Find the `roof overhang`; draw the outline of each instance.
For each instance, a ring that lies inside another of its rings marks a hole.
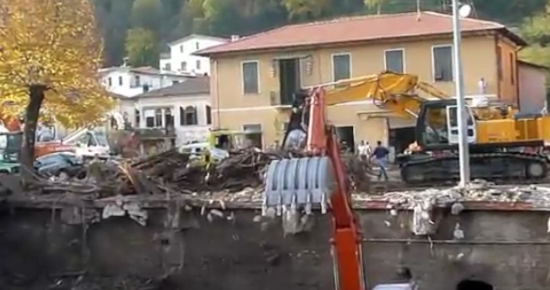
[[[518,60],[518,63],[521,65],[528,66],[536,69],[543,70],[547,72],[550,71],[550,68],[546,66],[534,63],[527,61],[522,60]]]
[[[245,54],[253,54],[274,53],[281,54],[292,51],[316,50],[320,48],[333,48],[347,46],[355,46],[374,43],[380,44],[384,43],[411,42],[434,39],[448,38],[452,38],[452,32],[447,33],[429,34],[422,35],[400,36],[390,36],[382,38],[370,39],[362,39],[353,41],[326,43],[315,43],[299,45],[283,45],[276,47],[268,47],[255,49],[235,50],[231,50],[215,52],[210,52],[207,49],[193,53],[193,55],[215,58],[237,56]],[[508,38],[519,46],[524,46],[528,44],[519,36],[511,31],[507,28],[503,27],[504,28],[496,28],[475,30],[463,31],[462,34],[463,37],[470,37],[500,34]]]

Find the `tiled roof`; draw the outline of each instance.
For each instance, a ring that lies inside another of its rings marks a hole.
[[[430,35],[447,34],[452,32],[452,19],[450,15],[433,12],[407,13],[339,18],[338,19],[286,26],[261,33],[242,38],[238,40],[196,52],[195,54],[206,56],[222,53],[303,46],[353,42]],[[523,45],[524,41],[518,36],[509,31],[504,25],[495,22],[466,18],[461,20],[461,31],[468,32],[496,30],[505,33],[517,43]]]
[[[186,80],[168,87],[163,88],[154,90],[138,95],[132,98],[143,98],[158,97],[181,96],[189,96],[206,95],[210,93],[210,88],[209,77],[198,77],[194,78],[190,78]]]

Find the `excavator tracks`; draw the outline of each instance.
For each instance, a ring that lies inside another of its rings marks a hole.
[[[472,179],[481,179],[502,184],[515,183],[520,184],[541,182],[546,179],[550,168],[550,159],[545,155],[539,154],[512,152],[494,152],[492,153],[470,153],[470,170]],[[449,182],[455,182],[460,179],[458,154],[437,157],[433,157],[422,160],[409,161],[402,166],[401,171],[402,180],[407,184],[415,186],[443,184]]]

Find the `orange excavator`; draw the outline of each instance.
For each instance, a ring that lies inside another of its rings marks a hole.
[[[327,105],[325,88],[321,86],[310,90],[308,95],[305,99],[305,125],[307,133],[305,150],[310,157],[278,160],[272,161],[268,167],[265,186],[263,205],[263,213],[267,214],[268,209],[276,209],[277,215],[294,214],[302,212],[310,214],[313,206],[319,206],[323,212],[330,211],[333,217],[332,250],[334,265],[336,289],[345,290],[362,290],[367,289],[365,285],[361,243],[362,239],[359,224],[350,203],[350,189],[347,183],[336,133],[335,127],[327,123],[325,110]],[[413,290],[412,285],[408,282],[401,284],[385,284],[372,287],[376,290]]]

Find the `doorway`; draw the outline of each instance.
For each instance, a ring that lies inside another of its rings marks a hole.
[[[457,290],[492,290],[495,288],[490,284],[482,281],[474,280],[463,280],[457,284],[456,289]]]
[[[410,144],[416,141],[415,134],[415,127],[404,127],[402,128],[395,128],[389,130],[389,146],[394,147],[396,154],[403,153],[404,150],[407,149]]]
[[[354,152],[355,150],[354,128],[353,126],[338,126],[340,127],[336,127],[336,132],[340,142],[341,146],[347,148],[343,148],[341,149],[345,149],[350,152]]]
[[[292,58],[290,59],[279,59],[279,70],[280,92],[280,101],[282,105],[291,105],[293,101],[295,93],[299,92],[301,87],[300,74],[300,58]]]

